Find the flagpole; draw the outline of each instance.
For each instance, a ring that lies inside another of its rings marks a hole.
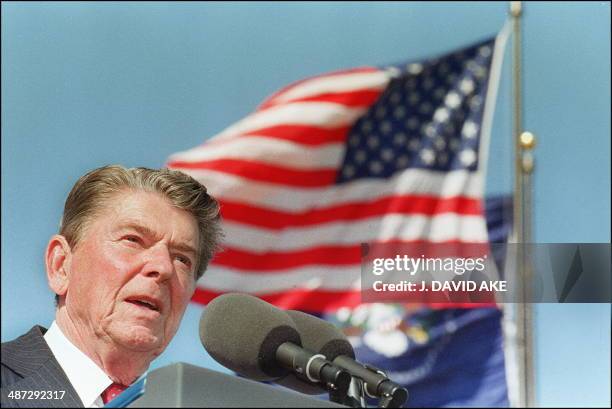
[[[522,1],[510,1],[510,13],[513,24],[513,130],[512,134],[515,142],[515,163],[513,213],[513,227],[512,242],[521,244],[532,243],[532,231],[531,226],[532,220],[531,177],[534,167],[532,150],[535,145],[535,137],[530,132],[523,132],[522,103],[522,44],[521,31]],[[520,288],[520,302],[516,304],[515,318],[516,332],[516,347],[518,374],[518,406],[523,407],[533,407],[535,403],[535,388],[533,358],[533,306],[531,302],[530,286],[532,271],[525,246],[519,246],[517,253],[517,270],[515,276],[518,280]]]

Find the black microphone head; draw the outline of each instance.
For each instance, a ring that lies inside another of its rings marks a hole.
[[[262,381],[274,380],[287,375],[289,371],[276,363],[276,351],[281,344],[288,341],[301,347],[301,340],[296,326],[292,319],[283,311],[260,299],[246,294],[228,293],[216,298],[208,304],[201,318],[199,330],[201,342],[206,350],[217,362],[234,371],[249,378]]]
[[[338,356],[343,355],[354,359],[355,355],[352,346],[344,334],[336,327],[332,324],[328,322],[303,312],[294,310],[285,311],[291,318],[295,324],[299,332],[303,348],[324,355],[328,361],[332,361]],[[314,384],[303,378],[292,373],[275,382],[281,385],[303,393],[313,395],[325,393],[325,390],[321,384]]]
[[[294,310],[285,311],[292,319],[296,326],[301,338],[303,348],[319,353],[325,356],[327,360],[332,361],[337,357],[341,355],[354,359],[355,354],[352,346],[343,332],[335,326],[329,322],[306,313]]]

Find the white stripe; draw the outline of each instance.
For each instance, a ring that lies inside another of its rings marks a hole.
[[[337,93],[357,91],[369,89],[377,90],[385,88],[390,80],[389,73],[383,71],[355,73],[350,73],[343,75],[337,75],[321,77],[317,77],[299,84],[270,101],[275,104],[297,99],[305,98],[327,93]]]
[[[213,290],[221,292],[234,291],[254,293],[263,293],[278,292],[290,289],[298,289],[359,290],[360,286],[360,265],[338,267],[334,266],[318,266],[304,267],[288,270],[286,272],[265,274],[264,272],[256,272],[244,273],[234,269],[219,266],[212,264],[197,284]]]
[[[298,102],[272,107],[263,111],[252,114],[230,126],[220,133],[215,136],[210,140],[215,140],[238,135],[263,128],[280,125],[304,125],[315,126],[323,128],[334,128],[344,126],[351,124],[365,112],[367,108],[348,108],[340,104],[325,102]]]
[[[221,292],[235,291],[255,293],[262,293],[279,292],[291,289],[324,290],[359,290],[361,286],[361,264],[345,266],[328,266],[320,265],[306,266],[273,272],[259,271],[255,268],[244,271],[219,265],[213,263],[200,280],[198,284],[213,290]],[[434,280],[442,282],[453,280],[457,275],[454,270],[423,270],[416,271],[415,276],[424,281],[430,281]],[[396,283],[407,279],[409,273],[401,270],[390,270],[378,278],[386,283]],[[485,265],[484,271],[489,280],[499,279],[499,274],[493,257],[489,257],[484,261]],[[376,279],[372,272],[373,265],[371,258],[364,277],[369,277],[364,284],[371,283]],[[415,255],[406,254],[411,258]]]
[[[445,214],[432,217],[419,215],[409,216],[391,214],[358,221],[325,223],[314,226],[293,228],[278,231],[250,226],[240,223],[223,221],[223,230],[226,235],[223,245],[258,253],[263,253],[269,251],[292,251],[303,250],[318,246],[333,245],[348,245],[375,241],[396,240],[427,240],[433,242],[456,240],[467,242],[487,242],[487,233],[485,221],[482,216],[461,216],[454,214]]]
[[[319,208],[355,202],[368,202],[387,196],[408,194],[429,195],[441,198],[448,198],[460,195],[472,198],[480,198],[483,194],[483,180],[481,176],[464,170],[453,171],[446,173],[410,168],[389,179],[359,179],[348,183],[317,188],[309,188],[287,187],[269,183],[254,181],[241,177],[216,171],[187,169],[183,170],[205,185],[216,198],[245,203],[271,209],[293,212],[306,211],[314,207]]]
[[[254,160],[262,163],[279,165],[304,170],[317,170],[323,168],[338,168],[343,157],[346,145],[342,143],[329,144],[317,147],[308,147],[287,141],[262,137],[240,137],[230,139],[223,143],[204,145],[172,155],[168,161],[176,161],[195,162],[222,159],[231,159]]]

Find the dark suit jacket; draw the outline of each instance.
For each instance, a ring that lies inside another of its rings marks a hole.
[[[82,402],[45,341],[43,336],[47,329],[39,326],[35,326],[29,331],[15,340],[1,344],[1,406],[9,408],[21,407],[25,408],[46,407],[84,407]],[[23,393],[23,391],[48,391],[39,395],[39,399],[34,399],[34,393]],[[18,391],[22,399],[15,399]],[[48,399],[59,397],[65,390],[61,399]],[[12,391],[13,398],[8,397]],[[47,399],[40,399],[41,395]]]

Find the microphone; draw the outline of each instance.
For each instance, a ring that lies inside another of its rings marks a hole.
[[[300,311],[291,310],[287,310],[286,313],[290,316],[299,332],[302,341],[302,345],[309,350],[322,354],[330,361],[341,355],[345,355],[354,358],[355,356],[352,346],[340,331],[332,324],[323,320],[318,319]],[[323,385],[310,383],[302,376],[291,373],[285,377],[277,381],[276,383],[298,391],[307,394],[315,395],[324,393]]]
[[[334,365],[322,355],[302,348],[302,341],[294,322],[285,312],[258,298],[245,294],[229,293],[218,297],[209,303],[200,321],[200,339],[205,349],[216,361],[242,375],[255,380],[264,381],[274,381],[294,371],[312,382],[321,382],[336,390],[347,391],[352,378],[348,372]]]
[[[287,314],[292,318],[298,330],[304,347],[315,352],[319,352],[335,365],[346,370],[354,377],[361,379],[365,385],[364,389],[367,395],[373,398],[382,398],[384,407],[401,407],[408,397],[408,392],[405,388],[389,379],[382,371],[369,365],[360,363],[355,360],[354,350],[345,335],[333,324],[308,314],[298,311],[288,310]]]

